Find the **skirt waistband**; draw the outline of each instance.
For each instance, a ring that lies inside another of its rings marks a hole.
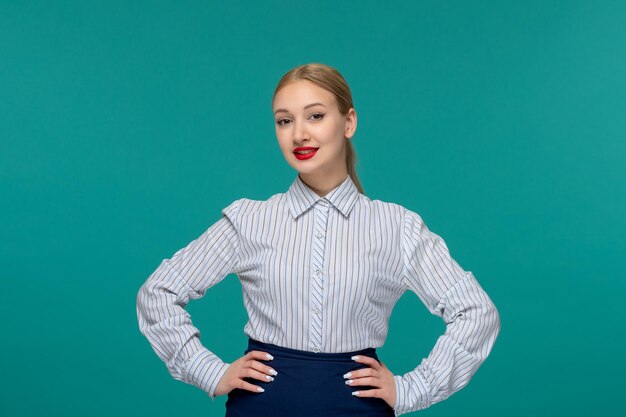
[[[365,355],[378,359],[376,352],[376,348],[371,347],[349,352],[339,352],[335,353],[323,352],[316,353],[316,352],[300,350],[276,345],[274,344],[262,342],[248,337],[248,347],[246,353],[252,350],[256,350],[267,351],[273,354],[279,355],[283,357],[288,357],[296,359],[334,360],[339,360],[352,361],[351,357],[355,355]]]

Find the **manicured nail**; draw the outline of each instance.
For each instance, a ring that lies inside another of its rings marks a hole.
[[[277,375],[277,371],[273,369],[270,369],[269,373],[270,371],[270,375],[271,374],[275,376]]]
[[[353,380],[346,380],[345,383],[347,385],[349,385],[353,383]]]
[[[360,394],[360,391],[356,391],[352,392],[352,395],[355,396]]]
[[[359,358],[359,356],[357,355],[353,356],[350,358],[353,360],[358,360]]]
[[[272,376],[266,375],[266,379],[269,381],[273,381],[274,379]]]
[[[274,358],[272,355],[268,353],[267,355],[266,353],[266,357],[270,360],[273,360]]]
[[[342,376],[345,378],[350,378],[352,376],[351,372],[349,372],[345,374]]]
[[[259,387],[258,386],[257,391],[262,392],[266,391],[261,387]]]

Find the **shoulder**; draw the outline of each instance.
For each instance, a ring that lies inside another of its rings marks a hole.
[[[253,199],[244,197],[233,200],[229,205],[222,209],[222,213],[233,220],[249,216],[255,213],[280,204],[284,198],[284,193],[279,193],[271,196],[268,199],[264,200]]]
[[[417,218],[422,219],[416,212],[412,211],[403,205],[395,202],[388,201],[377,199],[371,199],[371,198],[360,193],[359,198],[359,204],[367,210],[367,211],[381,214],[397,220],[402,223],[406,222],[407,217],[410,217],[412,221]]]
[[[366,207],[368,207],[370,212],[387,219],[387,225],[398,226],[405,239],[412,239],[417,235],[426,235],[429,231],[422,217],[418,212],[399,203],[369,198],[361,194],[360,199]]]

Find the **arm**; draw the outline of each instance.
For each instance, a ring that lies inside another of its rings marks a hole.
[[[415,292],[431,313],[442,318],[446,324],[446,331],[438,340],[427,358],[423,359],[415,369],[401,376],[395,374],[396,390],[396,404],[394,408],[396,416],[413,411],[424,409],[445,399],[468,384],[474,374],[489,354],[500,330],[500,318],[496,307],[476,280],[472,272],[464,271],[450,255],[447,246],[442,238],[429,230],[417,213],[408,210],[405,214],[403,242],[404,248],[404,272],[403,279],[407,288]]]
[[[238,236],[234,224],[238,207],[239,199],[235,201],[222,210],[223,216],[194,241],[174,254],[171,259],[165,259],[140,288],[137,295],[137,313],[140,331],[147,338],[157,355],[166,365],[173,378],[195,386],[203,390],[214,400],[216,387],[230,364],[224,362],[200,343],[200,331],[193,325],[190,314],[184,309],[190,299],[201,298],[207,289],[217,284],[233,271],[238,259]]]

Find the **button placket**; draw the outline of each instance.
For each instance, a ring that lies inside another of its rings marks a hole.
[[[317,353],[321,351],[323,344],[323,331],[322,310],[324,298],[324,282],[325,240],[329,206],[325,199],[320,199],[314,207],[314,241],[312,247],[312,274],[310,284],[310,311],[312,311],[311,320],[310,336],[311,350]]]

